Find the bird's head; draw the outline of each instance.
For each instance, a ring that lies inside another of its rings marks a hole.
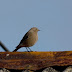
[[[35,27],[34,27],[29,30],[31,30],[35,32],[41,31],[37,28]]]

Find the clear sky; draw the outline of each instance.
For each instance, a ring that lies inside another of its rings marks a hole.
[[[0,41],[2,41],[9,50],[12,51],[14,50],[16,46],[17,46],[24,35],[30,28],[35,27],[39,28],[42,31],[38,32],[38,34],[39,38],[37,43],[34,46],[30,47],[33,51],[65,51],[69,50],[68,51],[72,50],[72,0],[0,0]],[[26,49],[24,48],[22,48],[17,51],[26,51]],[[1,47],[0,46],[0,51],[3,51]]]

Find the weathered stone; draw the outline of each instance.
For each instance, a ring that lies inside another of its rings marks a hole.
[[[60,72],[56,70],[51,67],[49,67],[45,69],[41,72]]]
[[[1,70],[0,68],[0,72],[10,72],[10,71],[4,68],[2,68]]]
[[[59,52],[0,52],[0,68],[5,68],[9,69],[13,70],[11,69],[22,70],[27,70],[36,71],[37,69],[37,71],[40,70],[44,69],[45,68],[56,66],[71,66],[72,64],[72,51],[61,51]]]
[[[66,68],[63,72],[72,72],[72,66],[70,66]]]

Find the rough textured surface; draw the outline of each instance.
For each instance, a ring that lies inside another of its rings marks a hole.
[[[10,72],[10,71],[4,68],[2,68],[1,70],[0,68],[0,72]]]
[[[72,66],[70,66],[66,68],[63,72],[72,72]]]
[[[37,70],[51,66],[63,66],[72,65],[72,51],[64,51],[62,52],[0,52],[0,68],[15,69],[21,70],[22,69]]]
[[[56,70],[51,67],[49,67],[45,69],[41,72],[60,72]]]

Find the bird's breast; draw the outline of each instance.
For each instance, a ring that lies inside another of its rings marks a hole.
[[[34,33],[30,34],[30,35],[24,43],[25,45],[25,47],[31,47],[32,46],[37,42],[38,38],[38,34],[35,34]]]

